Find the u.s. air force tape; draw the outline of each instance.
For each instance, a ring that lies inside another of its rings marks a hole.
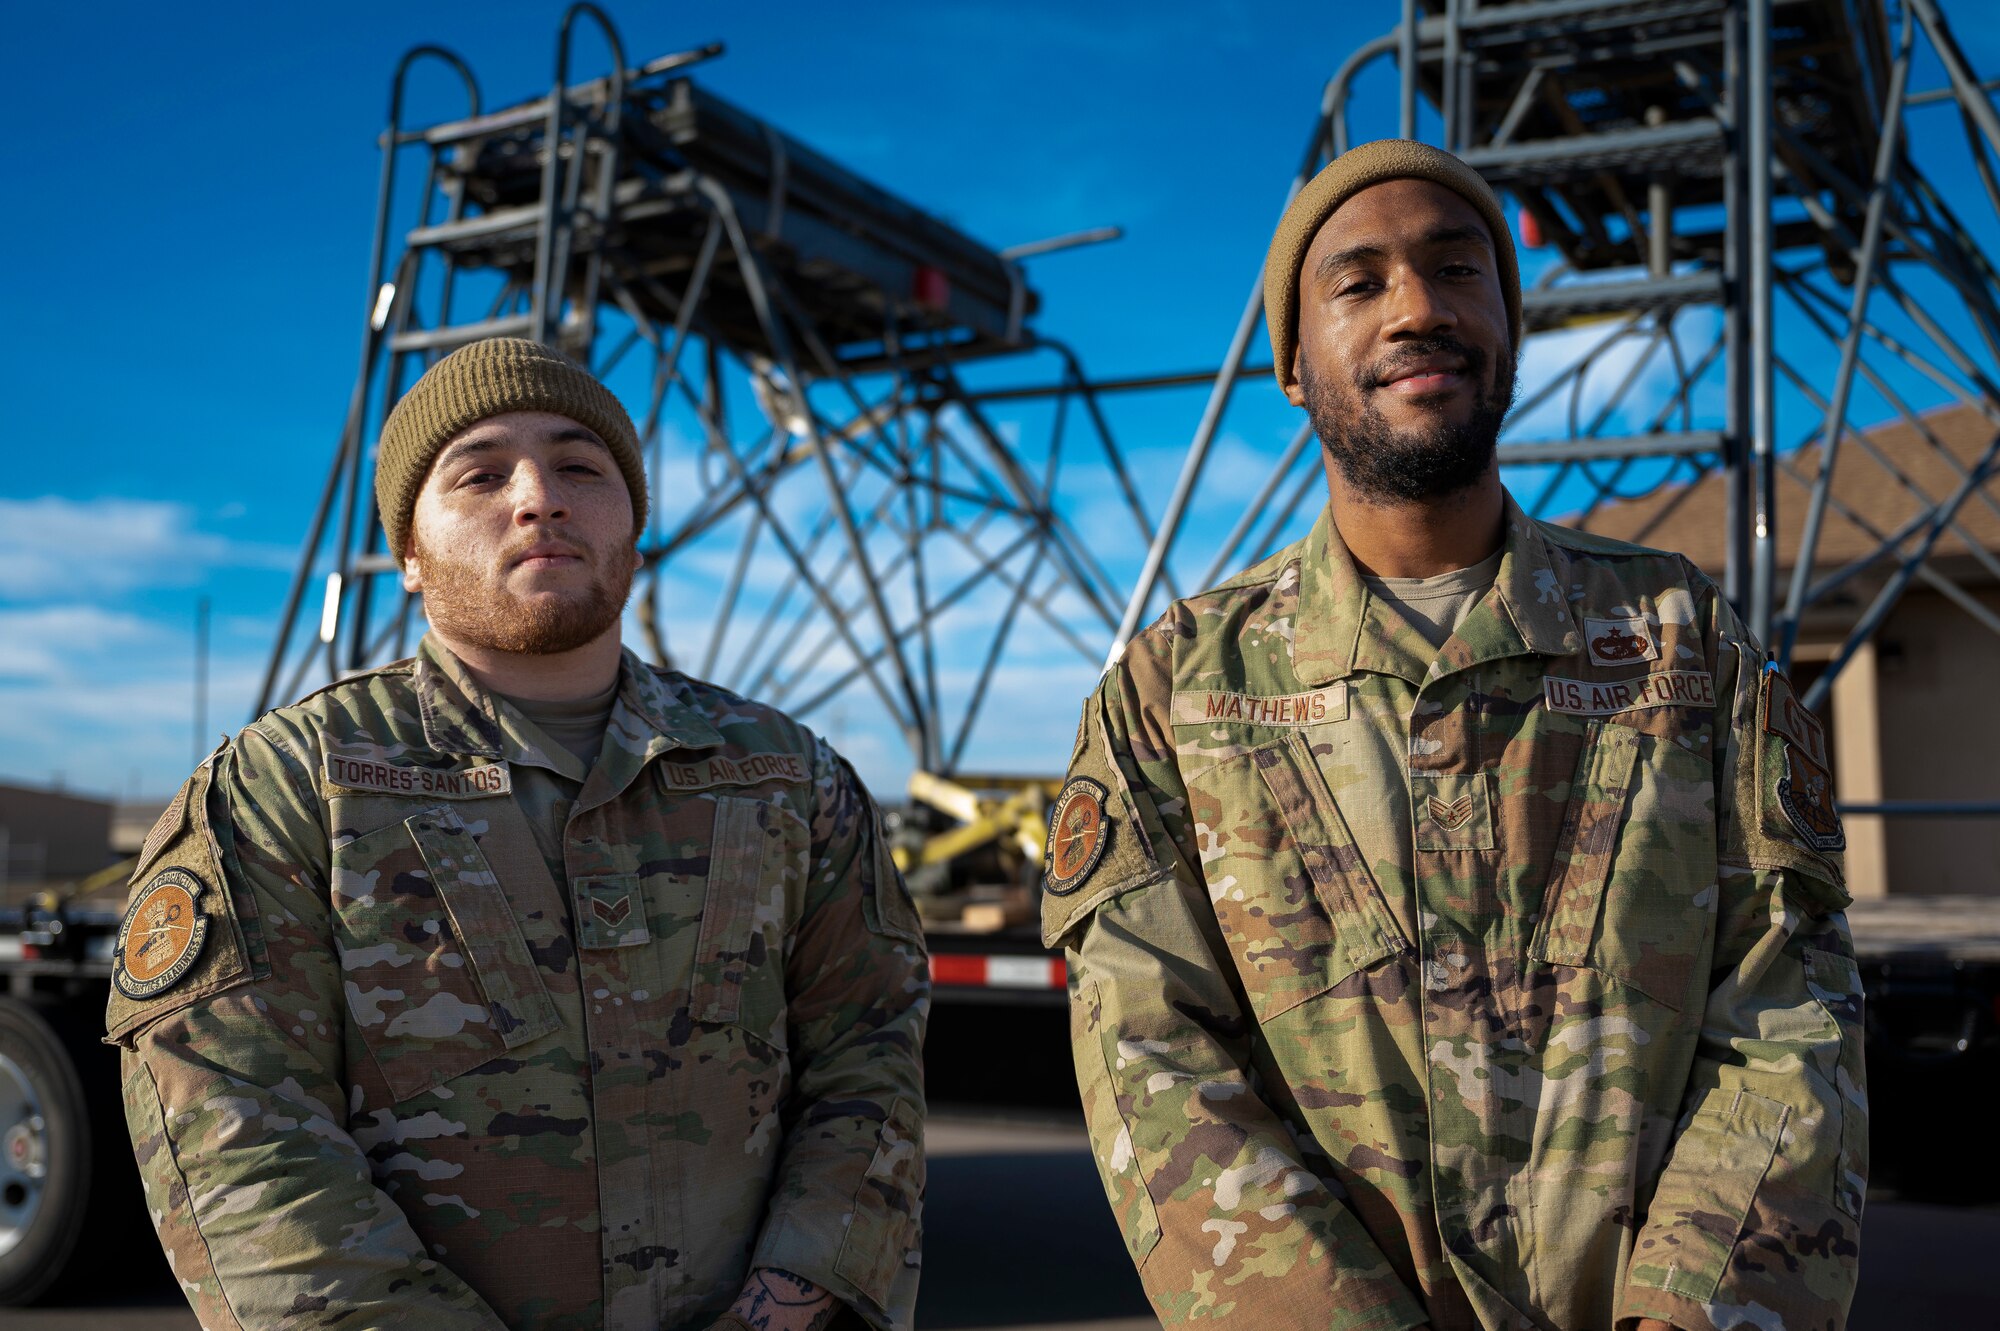
[[[162,992],[182,979],[198,960],[207,934],[209,922],[201,904],[206,887],[197,876],[183,868],[170,868],[155,876],[136,894],[120,926],[114,957],[114,982],[121,994],[140,1000]]]
[[[1112,832],[1105,815],[1107,789],[1092,778],[1072,777],[1064,786],[1051,813],[1045,887],[1050,894],[1065,895],[1077,889],[1104,856]]]

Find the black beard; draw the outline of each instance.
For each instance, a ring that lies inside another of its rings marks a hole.
[[[1381,503],[1425,503],[1465,491],[1482,480],[1494,463],[1498,436],[1515,394],[1515,365],[1511,351],[1497,368],[1492,390],[1478,389],[1470,415],[1460,424],[1441,419],[1427,427],[1399,432],[1391,426],[1369,396],[1400,363],[1435,355],[1453,355],[1463,360],[1463,373],[1476,384],[1484,381],[1485,353],[1453,339],[1440,337],[1402,343],[1394,360],[1356,369],[1350,396],[1314,373],[1310,362],[1301,357],[1300,382],[1309,418],[1326,452],[1349,487],[1363,500]]]

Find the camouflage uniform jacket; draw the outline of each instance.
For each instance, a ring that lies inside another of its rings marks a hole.
[[[1510,499],[1497,582],[1437,653],[1413,631],[1370,632],[1366,588],[1327,515],[1309,537],[1215,590],[1180,602],[1132,644],[1089,701],[1052,832],[1044,936],[1069,950],[1074,1055],[1099,1169],[1133,1259],[1163,1321],[1225,1320],[1255,1328],[1607,1331],[1648,1315],[1688,1330],[1839,1328],[1855,1282],[1866,1141],[1859,1008],[1823,739],[1708,580],[1683,559],[1531,522]]]
[[[150,1207],[174,1270],[206,1328],[702,1328],[730,1305],[752,1266],[784,1268],[826,1286],[877,1328],[908,1326],[914,1302],[923,1170],[920,1040],[929,998],[923,938],[866,793],[843,761],[809,732],[773,710],[626,656],[602,751],[588,774],[427,638],[418,657],[349,679],[259,719],[196,771],[147,843],[121,942],[107,1026],[123,1052],[125,1104]],[[572,778],[539,830],[513,791],[552,770]],[[181,975],[142,951],[157,935],[184,949],[191,895],[200,934]]]

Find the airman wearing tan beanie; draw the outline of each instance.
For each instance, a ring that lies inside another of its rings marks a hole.
[[[399,558],[405,555],[416,499],[437,456],[452,439],[481,420],[514,411],[546,411],[573,419],[596,433],[611,452],[630,491],[635,533],[644,527],[648,509],[648,488],[636,430],[618,399],[588,371],[541,343],[515,338],[490,338],[468,344],[432,365],[390,412],[381,436],[375,478],[376,500],[390,550]]]
[[[1320,228],[1343,203],[1365,189],[1392,179],[1426,179],[1459,195],[1478,212],[1489,230],[1499,266],[1498,275],[1517,350],[1522,336],[1521,295],[1518,260],[1501,202],[1487,182],[1455,155],[1417,141],[1386,139],[1358,145],[1329,163],[1294,198],[1281,219],[1267,253],[1264,275],[1264,305],[1275,374],[1281,388],[1293,383],[1293,361],[1297,340],[1299,279],[1304,258]]]

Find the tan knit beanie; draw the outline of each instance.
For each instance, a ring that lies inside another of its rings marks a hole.
[[[607,445],[629,488],[636,532],[644,528],[648,509],[648,489],[637,435],[629,416],[613,394],[596,377],[561,354],[537,342],[515,338],[491,338],[467,344],[432,365],[391,410],[381,435],[375,477],[377,507],[394,556],[403,558],[416,499],[438,454],[452,439],[481,420],[513,411],[543,411],[563,415],[591,429]]]
[[[1295,197],[1282,217],[1268,251],[1264,272],[1264,306],[1276,377],[1281,387],[1290,387],[1297,332],[1299,279],[1305,255],[1320,228],[1342,203],[1368,187],[1394,179],[1416,178],[1431,181],[1460,195],[1479,212],[1491,234],[1514,345],[1518,348],[1522,337],[1520,277],[1515,247],[1500,201],[1486,181],[1455,155],[1412,140],[1384,139],[1356,146],[1325,166]]]

